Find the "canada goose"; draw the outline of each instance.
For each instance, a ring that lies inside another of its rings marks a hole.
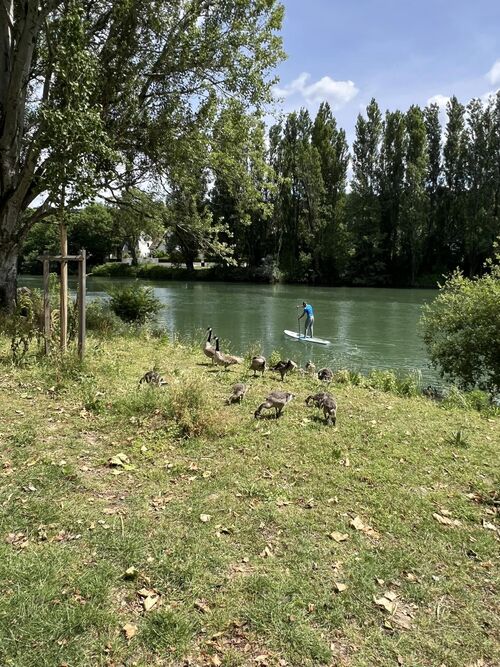
[[[314,374],[316,367],[314,363],[310,360],[305,364],[305,369],[306,373],[310,374]]]
[[[146,372],[140,380],[138,385],[142,385],[144,383],[154,385],[161,387],[167,384],[166,380],[154,370],[149,370],[151,371]]]
[[[262,410],[267,409],[275,408],[275,416],[277,420],[279,418],[283,409],[286,404],[295,398],[295,395],[289,392],[273,391],[268,395],[266,399],[257,409],[254,414],[254,418],[259,418]]]
[[[247,391],[247,386],[242,383],[238,383],[232,386],[232,393],[226,401],[228,405],[236,402],[241,403]]]
[[[311,402],[318,408],[323,408],[323,411],[327,424],[336,424],[336,416],[337,404],[335,398],[327,392],[320,392],[314,395],[310,395],[305,399],[305,403],[309,406]]]
[[[282,382],[287,373],[292,371],[297,368],[297,364],[292,360],[288,359],[287,361],[280,360],[277,364],[271,368],[271,370],[280,372]]]
[[[329,383],[333,380],[333,371],[329,368],[323,368],[318,371],[318,379],[326,382]]]
[[[207,327],[208,336],[207,334],[207,339],[204,343],[202,348],[205,355],[212,360],[212,364],[214,364],[214,360],[215,348],[212,346],[211,341],[212,333],[212,329],[210,326],[208,329]]]
[[[217,337],[215,338],[216,344],[214,355],[214,360],[217,365],[224,366],[226,371],[229,366],[242,363],[243,359],[239,357],[232,355],[228,355],[220,352],[219,345],[219,338]]]
[[[266,369],[266,359],[263,355],[258,355],[251,358],[250,370],[254,370],[254,378],[256,375],[259,370],[263,375]]]

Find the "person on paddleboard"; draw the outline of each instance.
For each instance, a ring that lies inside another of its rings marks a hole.
[[[302,304],[303,309],[303,313],[298,317],[299,321],[305,316],[306,317],[305,324],[305,328],[304,337],[313,337],[314,314],[312,306],[304,301]]]

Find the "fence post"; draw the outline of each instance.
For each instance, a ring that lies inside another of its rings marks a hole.
[[[61,248],[60,273],[60,305],[59,309],[60,317],[60,342],[61,352],[64,353],[67,348],[68,305],[68,264],[65,258],[68,253],[67,229],[63,221],[60,226],[60,244]]]
[[[79,323],[78,332],[78,350],[79,358],[83,359],[85,352],[86,330],[86,250],[82,249],[80,252],[80,259],[78,265],[78,319]]]
[[[44,338],[45,354],[48,355],[50,350],[51,324],[50,311],[49,277],[50,279],[49,270],[50,272],[49,260],[44,258],[43,261],[43,314]]]

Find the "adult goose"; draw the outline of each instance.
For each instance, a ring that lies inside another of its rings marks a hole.
[[[214,356],[214,360],[216,364],[220,366],[224,366],[225,370],[232,365],[240,364],[243,362],[243,358],[232,355],[225,354],[220,351],[219,344],[219,338],[217,337],[215,338],[216,346]]]
[[[215,349],[211,343],[212,333],[212,329],[210,326],[207,330],[207,338],[203,346],[203,352],[206,356],[212,360],[212,364],[214,363],[214,359]]]

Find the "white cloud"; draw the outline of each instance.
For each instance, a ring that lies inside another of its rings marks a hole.
[[[450,97],[440,94],[438,94],[431,97],[427,100],[426,106],[430,106],[432,104],[437,104],[438,106],[441,110],[446,109],[446,106],[450,99]]]
[[[495,62],[490,70],[487,75],[487,77],[491,84],[494,85],[500,84],[500,59]]]
[[[338,109],[348,103],[358,94],[359,90],[356,86],[353,81],[337,81],[328,76],[324,76],[316,81],[310,82],[311,77],[310,74],[304,72],[289,84],[282,87],[275,87],[274,92],[277,97],[288,98],[297,95],[301,97],[308,104],[314,104],[324,101],[328,101],[334,109]]]

